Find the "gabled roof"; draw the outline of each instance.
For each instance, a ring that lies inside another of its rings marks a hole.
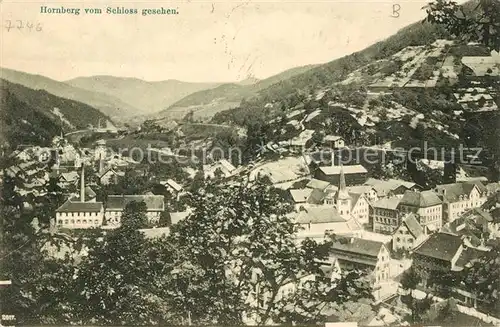
[[[377,201],[372,204],[372,207],[375,208],[388,209],[392,210],[396,210],[401,200],[401,198],[397,197],[393,197],[389,198],[384,198]]]
[[[455,235],[447,233],[438,232],[432,235],[413,251],[419,255],[433,258],[446,261],[451,261],[459,249],[462,245],[462,240],[460,236]]]
[[[313,204],[322,204],[325,197],[325,196],[324,192],[318,189],[313,189],[307,201],[308,203]]]
[[[307,202],[308,199],[311,194],[312,194],[313,190],[314,189],[290,189],[289,191],[291,195],[294,202],[297,203],[302,203]]]
[[[404,224],[407,228],[411,235],[417,238],[424,234],[424,230],[422,226],[421,226],[413,213],[410,213],[405,216],[402,220],[401,224]]]
[[[467,248],[463,250],[461,254],[457,260],[455,265],[460,268],[463,268],[472,261],[476,260],[480,258],[484,255],[484,253],[486,252],[475,249],[476,248],[467,247]]]
[[[418,185],[414,183],[402,180],[392,179],[386,180],[382,180],[370,178],[363,184],[372,186],[375,190],[379,196],[386,196],[390,192],[395,190],[400,187],[404,187],[405,188],[410,189]]]
[[[307,224],[330,223],[345,222],[345,219],[341,217],[336,209],[328,206],[309,206],[306,208],[302,208],[299,212],[294,221],[299,224]]]
[[[105,175],[109,173],[114,174],[118,176],[124,176],[125,174],[125,172],[124,171],[116,170],[112,168],[110,168],[106,170],[101,174],[100,174],[99,178],[101,178]]]
[[[344,139],[340,136],[336,135],[327,135],[324,137],[324,141],[333,141],[342,140]]]
[[[306,186],[306,187],[310,188],[323,190],[327,188],[330,184],[329,182],[320,180],[318,179],[311,179]]]
[[[351,186],[347,187],[349,193],[365,194],[370,192],[370,190],[374,189],[374,187],[370,185],[359,185],[355,186]]]
[[[225,159],[221,159],[218,163],[230,172],[231,172],[237,168],[229,162]]]
[[[335,241],[332,244],[332,249],[336,252],[346,252],[350,253],[359,254],[370,257],[377,258],[382,246],[385,245],[381,242],[353,237],[343,237],[337,236]]]
[[[399,205],[404,205],[416,207],[420,208],[424,208],[442,204],[441,200],[436,193],[430,190],[426,191],[419,192],[408,190],[404,193]]]
[[[319,168],[324,174],[329,175],[340,175],[341,168],[342,170],[343,168],[343,173],[346,174],[350,174],[367,173],[367,170],[361,165],[350,165],[346,166],[327,166],[319,167]]]
[[[182,190],[182,186],[176,182],[172,179],[168,179],[167,181],[163,181],[159,183],[167,187],[167,185],[174,189],[174,190],[178,192]]]
[[[349,195],[351,199],[351,210],[355,207],[359,200],[360,199],[364,196],[363,195],[358,193],[353,193],[349,192]]]
[[[191,211],[187,210],[188,211],[178,212],[172,212],[170,213],[171,223],[172,225],[176,224],[181,221],[187,218],[191,213]]]
[[[449,202],[455,202],[460,201],[460,196],[465,196],[469,197],[471,193],[475,188],[481,193],[486,192],[486,188],[482,183],[478,182],[463,182],[461,183],[455,183],[451,184],[437,185],[436,188],[437,192],[443,196],[443,199]]]
[[[139,202],[145,202],[148,211],[164,211],[164,195],[109,195],[106,204],[106,211],[120,211],[124,210],[127,204],[134,201]]]
[[[56,212],[99,212],[103,210],[103,203],[101,202],[84,202],[67,200],[66,202],[57,209],[56,208]]]
[[[463,216],[478,218],[479,217],[483,219],[483,220],[487,222],[491,222],[494,220],[492,214],[480,208],[473,208],[465,213]]]
[[[78,173],[74,171],[70,171],[70,172],[61,173],[61,178],[69,182],[74,181],[77,179],[78,179],[79,175]]]

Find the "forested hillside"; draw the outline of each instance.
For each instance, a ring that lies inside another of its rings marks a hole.
[[[23,144],[45,144],[51,140],[53,136],[60,134],[62,125],[64,132],[86,128],[89,125],[96,126],[99,120],[103,122],[110,119],[106,115],[102,114],[99,110],[82,103],[58,97],[43,90],[34,90],[18,84],[11,83],[5,80],[0,80],[1,85],[0,88],[2,105],[0,118],[2,126],[1,133],[1,143],[7,142],[12,145]]]

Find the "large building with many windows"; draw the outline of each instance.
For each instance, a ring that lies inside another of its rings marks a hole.
[[[399,225],[400,223],[398,206],[401,200],[400,196],[381,199],[372,204],[370,216],[370,222],[373,227],[374,232],[389,234],[393,232]]]
[[[447,222],[451,222],[458,218],[467,211],[480,206],[486,201],[488,192],[487,188],[480,182],[465,182],[461,183],[438,185],[435,190],[442,200],[443,202],[443,219]]]
[[[442,226],[442,201],[435,192],[430,190],[420,192],[407,190],[398,205],[398,209],[402,214],[409,213],[417,214],[416,216],[420,225],[426,229],[426,231],[438,231]]]

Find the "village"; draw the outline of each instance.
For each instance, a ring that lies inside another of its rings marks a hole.
[[[427,1],[412,13],[398,4],[363,3],[361,11],[346,3],[231,3],[182,4],[181,9],[107,8],[107,13],[118,13],[104,32],[98,15],[83,15],[86,22],[66,21],[63,29],[52,28],[53,37],[18,43],[15,34],[49,32],[48,19],[59,19],[54,13],[80,15],[75,5],[52,8],[35,4],[33,9],[46,20],[21,22],[16,29],[8,22],[0,82],[0,226],[0,326],[323,326],[327,327],[402,326],[500,326],[500,41],[492,23],[499,20],[500,4],[495,1]],[[130,20],[129,12],[150,16],[173,14],[169,19]],[[18,17],[26,10],[5,3],[6,17]],[[97,7],[87,13],[101,13]]]
[[[398,311],[391,302],[402,294],[401,279],[405,272],[414,269],[422,276],[414,294],[418,297],[436,296],[433,301],[441,303],[435,292],[436,287],[447,287],[432,280],[433,273],[460,271],[477,260],[490,250],[492,242],[500,236],[500,182],[490,182],[484,177],[463,177],[464,172],[457,172],[458,182],[438,185],[432,189],[425,189],[416,183],[398,179],[378,179],[370,177],[367,169],[361,165],[335,165],[334,158],[326,165],[309,154],[283,156],[277,161],[262,160],[247,166],[237,166],[225,159],[215,160],[202,166],[200,171],[187,167],[183,168],[190,176],[182,181],[160,176],[151,181],[151,190],[138,194],[96,194],[95,188],[110,187],[118,184],[131,172],[141,176],[141,165],[132,159],[115,153],[101,140],[95,142],[94,148],[77,149],[61,137],[56,137],[52,148],[32,147],[22,148],[10,155],[17,163],[6,170],[7,176],[24,180],[24,184],[16,186],[16,191],[24,196],[26,209],[30,209],[30,198],[47,196],[45,185],[54,181],[65,201],[53,213],[48,227],[36,220],[31,223],[36,229],[48,228],[54,233],[66,233],[80,229],[117,229],[121,223],[121,217],[127,205],[133,202],[143,202],[146,206],[148,224],[140,229],[149,239],[167,236],[171,228],[191,215],[191,209],[174,210],[189,192],[195,174],[203,179],[219,181],[218,187],[224,187],[239,175],[251,181],[266,175],[275,188],[283,190],[295,210],[288,216],[301,229],[296,236],[298,242],[307,238],[319,241],[334,237],[330,259],[321,263],[332,280],[344,270],[360,267],[369,270],[375,302],[382,304],[378,315],[370,318],[374,327],[381,319],[399,321]],[[449,291],[457,301],[460,309],[488,323],[500,321],[479,311],[483,300],[465,289],[455,288]],[[346,147],[341,137],[329,137],[326,142],[335,148]],[[296,288],[297,284],[286,284],[282,292],[289,292]],[[360,304],[356,310],[362,311],[369,304]],[[54,256],[61,256],[60,250],[51,249]],[[290,146],[295,153],[297,149],[291,142]]]

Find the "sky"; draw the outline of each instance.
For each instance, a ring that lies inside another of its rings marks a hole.
[[[242,80],[250,76],[263,79],[293,67],[327,62],[362,49],[395,33],[400,29],[425,17],[425,11],[421,9],[427,2],[418,0],[382,1],[367,0],[361,1],[320,0],[306,1],[275,0],[271,1],[208,1],[196,0],[172,2],[164,1],[38,1],[0,0],[2,25],[0,66],[46,76],[58,80],[66,80],[81,76],[108,75],[139,78],[150,81],[173,79],[194,82],[226,82]],[[41,14],[41,6],[52,8],[80,8],[80,14]],[[142,9],[162,8],[177,9],[177,15],[142,15]],[[138,9],[138,14],[106,14],[106,7]],[[84,8],[101,8],[104,14],[85,14]],[[398,17],[392,17],[394,3],[399,5]],[[24,28],[7,28],[21,24]],[[35,31],[38,23],[42,31]]]

